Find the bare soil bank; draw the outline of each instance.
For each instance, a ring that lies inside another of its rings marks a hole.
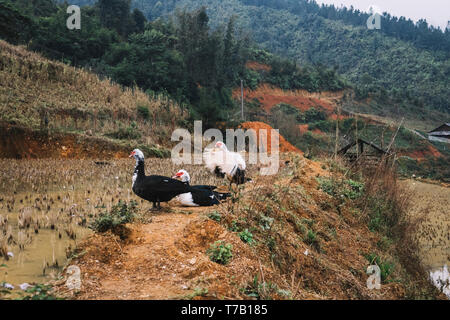
[[[124,158],[129,154],[130,148],[124,147],[109,141],[103,139],[82,135],[66,133],[55,133],[49,134],[39,131],[34,131],[30,129],[3,123],[0,126],[0,158],[30,159],[51,158],[58,158],[62,159],[67,158],[80,159],[91,158],[102,159]]]

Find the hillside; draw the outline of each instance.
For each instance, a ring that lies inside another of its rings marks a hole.
[[[298,154],[284,154],[281,160],[282,167],[276,176],[260,177],[254,167],[249,170],[254,182],[241,187],[233,199],[213,208],[183,208],[174,200],[164,206],[163,212],[152,214],[147,211],[151,204],[141,201],[133,195],[128,195],[128,201],[138,200],[138,217],[135,222],[126,225],[125,240],[117,234],[97,232],[81,243],[71,254],[70,264],[80,266],[83,283],[80,292],[68,292],[64,284],[66,278],[54,282],[58,293],[69,299],[295,299],[382,299],[435,298],[440,297],[424,277],[406,270],[403,263],[416,273],[420,270],[411,251],[415,244],[392,229],[390,223],[402,225],[406,220],[394,214],[385,193],[393,190],[396,181],[390,180],[388,191],[385,185],[367,187],[376,189],[364,191],[360,188],[364,183],[346,179],[337,163],[311,161]],[[366,267],[376,260],[383,270],[381,290],[368,290],[366,283]],[[209,249],[218,241],[232,245],[229,249],[232,255],[226,263],[219,263],[212,258]],[[131,161],[115,161],[106,178],[118,175],[120,181],[130,178],[124,169],[133,165]],[[156,168],[166,176],[178,169],[167,160],[149,160],[151,169]],[[193,174],[197,183],[211,183],[213,178],[200,167],[191,165],[186,169]],[[388,218],[380,220],[377,209],[382,202],[391,208],[383,212]],[[107,188],[113,198],[121,197],[115,187],[118,182],[113,181]],[[366,203],[366,192],[371,192],[375,202]],[[403,199],[404,195],[400,192],[394,196]],[[99,194],[91,194],[96,203]],[[102,201],[109,207],[109,198]]]
[[[254,88],[264,82],[286,89],[302,89],[312,92],[341,90],[349,86],[332,68],[320,65],[298,65],[294,61],[280,57],[264,50],[237,28],[234,18],[227,19],[219,26],[210,23],[210,18],[204,9],[179,12],[173,15],[171,21],[154,20],[148,21],[140,10],[132,8],[127,0],[100,1],[94,6],[83,7],[81,13],[83,29],[68,31],[60,26],[66,25],[68,3],[57,4],[51,0],[38,0],[34,6],[42,10],[33,10],[23,1],[0,0],[0,6],[9,28],[0,28],[0,37],[12,43],[27,45],[28,49],[40,52],[45,57],[90,70],[100,76],[109,78],[120,85],[139,88],[149,95],[165,95],[189,111],[190,120],[202,118],[205,127],[215,127],[217,123],[224,122],[235,125],[239,119],[235,115],[239,108],[231,100],[231,90],[243,80],[246,87]],[[260,75],[244,67],[248,62],[257,59],[262,59],[271,69],[266,73]]]
[[[428,124],[427,129],[431,129],[442,117],[447,118],[450,110],[449,102],[450,98],[447,83],[450,72],[450,61],[444,50],[428,45],[420,45],[406,38],[411,34],[423,34],[408,23],[408,33],[403,31],[403,36],[394,37],[388,31],[372,32],[365,28],[366,16],[359,13],[341,12],[334,8],[328,8],[327,19],[323,10],[314,3],[307,4],[306,1],[253,1],[227,0],[221,1],[211,0],[193,1],[189,0],[165,1],[163,6],[158,0],[133,1],[134,6],[140,9],[151,19],[161,16],[168,16],[177,8],[189,8],[190,11],[205,5],[213,26],[219,26],[234,16],[239,27],[249,33],[254,40],[268,50],[294,59],[300,64],[320,63],[329,66],[336,66],[338,72],[342,74],[356,87],[358,95],[362,100],[371,95],[382,103],[369,103],[368,109],[374,113],[396,117],[405,114],[413,119],[418,117],[422,122],[432,118],[436,122]],[[430,35],[421,42],[446,45],[449,41],[447,33],[445,40],[436,40],[445,37],[441,31],[429,31]],[[389,21],[389,30],[396,30],[400,34],[400,28],[404,28],[402,21]],[[347,21],[351,18],[360,22],[351,24]],[[350,15],[346,20],[337,16]]]
[[[390,149],[397,153],[399,166],[399,173],[405,176],[416,175],[448,182],[450,175],[449,169],[446,164],[450,158],[450,149],[443,143],[433,143],[424,138],[426,133],[412,129],[411,124],[405,121],[401,127],[391,119],[368,114],[356,113],[342,107],[342,102],[349,93],[349,90],[330,92],[311,93],[304,90],[284,90],[264,83],[253,90],[247,88],[244,92],[246,113],[246,119],[250,121],[263,122],[280,129],[280,133],[295,147],[303,151],[309,157],[328,157],[335,148],[337,122],[339,126],[339,135],[338,148],[340,149],[355,139],[356,135],[360,138],[364,139],[384,148],[390,145],[394,136],[396,136]],[[233,92],[233,98],[240,101],[240,90],[236,88]],[[338,110],[341,106],[341,114],[338,121]]]
[[[33,158],[52,157],[82,158],[87,157],[124,157],[132,146],[138,145],[157,157],[167,156],[170,145],[166,137],[178,124],[186,123],[189,113],[164,95],[155,95],[151,98],[138,89],[123,88],[88,72],[43,58],[39,55],[1,41],[0,68],[2,83],[0,98],[2,105],[2,134],[0,154],[4,157],[29,157]],[[347,93],[343,91],[329,92],[309,92],[305,90],[283,90],[267,84],[261,84],[255,90],[245,89],[245,96],[248,102],[246,109],[247,119],[251,121],[262,121],[280,129],[283,136],[297,148],[313,156],[326,154],[333,149],[336,113],[336,106]],[[404,161],[404,173],[429,176],[436,178],[446,178],[446,174],[438,159],[442,156],[448,157],[448,150],[439,145],[439,152],[432,144],[407,130],[402,130],[395,146],[401,155],[408,156]],[[359,124],[359,135],[380,144],[379,137],[387,124],[370,121]],[[256,62],[249,62],[246,68],[253,71],[252,77],[267,78],[267,65],[261,64],[255,69]],[[341,123],[343,132],[350,138],[355,130],[355,119],[347,115]],[[293,106],[298,117],[302,114],[307,115],[300,120],[286,115]],[[384,135],[384,145],[388,145],[391,134]],[[236,89],[231,95],[237,100],[239,93]],[[396,130],[395,126],[388,126],[391,133]],[[285,105],[281,110],[279,104]],[[44,122],[47,117],[48,125]]]
[[[176,104],[164,97],[151,98],[139,89],[123,88],[107,79],[102,80],[94,74],[57,62],[51,61],[22,47],[14,46],[0,40],[0,116],[2,136],[0,147],[0,156],[5,157],[30,157],[34,158],[51,157],[112,157],[118,152],[123,156],[127,154],[131,146],[146,144],[149,152],[157,156],[165,152],[159,145],[168,146],[166,136],[174,127],[186,117],[186,113]]]

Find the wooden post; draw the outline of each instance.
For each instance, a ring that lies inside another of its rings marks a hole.
[[[244,99],[243,84],[243,80],[241,80],[241,117],[243,121],[244,119]]]
[[[358,116],[356,112],[355,114],[355,141],[359,142],[358,141]],[[359,156],[358,147],[357,149],[356,147],[356,157],[358,160]],[[362,152],[362,144],[361,146],[361,154]]]
[[[340,107],[339,103],[337,107],[338,109],[338,113],[336,123],[336,135],[335,146],[335,150],[334,154],[335,162],[337,159],[338,148],[339,134],[339,125],[340,111]]]

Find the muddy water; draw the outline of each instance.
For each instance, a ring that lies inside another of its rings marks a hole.
[[[46,217],[45,213],[41,215],[41,226],[36,234],[33,227],[27,230],[19,229],[18,224],[18,215],[20,210],[12,210],[8,215],[8,223],[11,227],[15,243],[11,243],[8,247],[8,251],[11,255],[7,261],[4,258],[2,263],[7,266],[0,269],[0,283],[5,282],[11,284],[17,288],[19,284],[26,283],[44,283],[51,279],[55,278],[67,261],[67,256],[71,248],[75,248],[77,243],[93,232],[90,229],[75,222],[60,218],[53,229],[45,224]],[[28,238],[23,248],[19,248],[19,232],[26,234]],[[57,207],[52,210],[60,210],[62,207]],[[25,194],[18,194],[19,197]]]
[[[91,233],[87,226],[99,213],[107,211],[120,200],[128,201],[137,200],[140,208],[144,213],[152,205],[136,197],[131,190],[131,179],[135,163],[132,159],[113,160],[96,164],[93,160],[12,160],[0,159],[0,284],[6,282],[13,285],[16,289],[23,283],[44,283],[56,276],[67,261],[66,252]],[[146,159],[146,174],[159,174],[171,176],[180,169],[174,166],[170,160]],[[196,183],[218,185],[206,171],[193,166],[185,166]],[[19,228],[19,215],[26,211],[31,217],[30,228]],[[1,256],[2,247],[13,256],[7,260]],[[12,241],[6,242],[4,235],[7,233],[12,235]],[[7,218],[8,222],[2,225],[2,219]],[[40,225],[35,234],[36,221]],[[23,248],[18,247],[23,243]]]
[[[8,260],[0,258],[0,263],[7,266],[0,268],[0,283],[5,282],[11,284],[17,289],[20,284],[27,283],[43,283],[55,278],[67,261],[67,255],[71,248],[75,248],[78,242],[83,239],[92,232],[86,225],[81,222],[87,209],[80,208],[68,210],[75,204],[81,202],[82,193],[71,191],[62,196],[60,192],[34,193],[36,192],[17,193],[13,198],[22,200],[21,205],[16,205],[10,210],[0,206],[0,214],[8,217],[8,227],[14,240],[7,245],[7,249],[10,256]],[[29,208],[34,220],[29,228],[19,228],[19,213],[25,208]],[[35,199],[45,197],[57,200],[51,205],[49,210],[45,209],[37,210]],[[39,227],[34,227],[34,221],[39,222]],[[58,195],[61,199],[61,203],[57,203]],[[48,219],[53,216],[54,221]],[[54,223],[54,227],[50,226]]]
[[[0,220],[7,218],[7,224],[2,226],[0,221],[0,253],[2,246],[8,253],[10,258],[0,257],[0,283],[5,282],[18,289],[20,284],[45,283],[56,277],[68,260],[67,255],[77,244],[92,232],[87,226],[97,214],[107,210],[120,199],[130,201],[133,196],[129,187],[130,183],[129,175],[134,166],[134,162],[115,161],[105,166],[99,166],[88,160],[26,160],[18,161],[10,160],[0,160],[2,170],[0,176]],[[19,227],[20,222],[28,220],[20,219],[20,214],[26,212],[29,220],[24,227]],[[4,233],[12,235],[12,240],[6,242]]]
[[[410,188],[413,193],[413,203],[410,210],[410,214],[414,217],[423,217],[423,221],[419,224],[416,235],[420,245],[419,252],[422,262],[427,269],[432,282],[439,288],[450,298],[450,277],[449,273],[450,263],[450,188],[439,185],[429,184],[412,180],[402,182]]]

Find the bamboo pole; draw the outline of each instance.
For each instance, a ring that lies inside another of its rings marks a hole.
[[[337,105],[338,113],[336,123],[336,132],[335,149],[334,156],[335,162],[337,159],[338,148],[339,134],[339,120],[341,111],[340,106],[340,104]]]

